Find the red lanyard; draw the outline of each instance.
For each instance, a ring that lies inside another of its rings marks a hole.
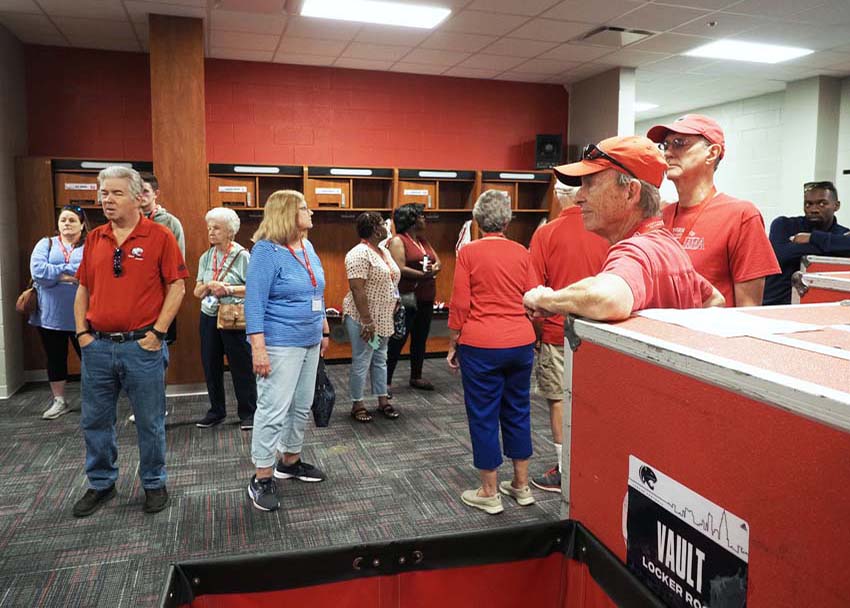
[[[286,247],[299,264],[303,266],[307,270],[313,287],[317,287],[317,282],[310,261],[303,243],[303,238],[300,242],[301,244],[301,248],[304,258],[304,262],[302,262],[290,245],[286,243]]]
[[[386,257],[381,250],[366,239],[361,239],[361,243],[365,244],[368,247],[378,255],[383,261],[387,267],[392,280],[394,277],[394,272],[392,266]]]
[[[659,218],[648,218],[642,222],[638,225],[633,236],[643,235],[649,232],[664,228],[664,222]]]
[[[70,263],[71,256],[74,248],[73,244],[70,250],[67,249],[62,241],[61,235],[60,237],[57,237],[62,253],[64,257],[65,263]]]
[[[212,253],[213,259],[213,263],[212,267],[213,275],[212,280],[217,281],[220,273],[223,268],[224,263],[229,255],[231,250],[233,246],[233,242],[231,241],[226,252],[224,254],[219,265],[216,254],[216,249],[214,246]]]
[[[425,257],[427,252],[424,246],[417,239],[415,240],[411,237],[405,233],[403,233],[402,236],[407,238],[410,242],[416,246]]]
[[[146,216],[150,219],[154,219],[153,218],[158,211],[158,209],[161,207],[157,204],[155,204],[151,212]]]
[[[685,241],[703,212],[710,202],[716,195],[716,190],[713,186],[706,198],[698,205],[699,209],[688,225],[678,237],[679,242],[684,246]],[[676,207],[671,225],[668,229],[673,230],[679,209],[679,204],[677,201]]]

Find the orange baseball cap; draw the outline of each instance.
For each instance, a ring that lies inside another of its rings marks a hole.
[[[554,171],[559,181],[569,185],[580,185],[580,177],[611,169],[647,182],[657,187],[661,185],[663,178],[668,166],[657,145],[644,136],[618,136],[605,139],[595,145],[591,144],[585,148],[581,161],[556,167]]]
[[[647,133],[647,137],[657,143],[662,143],[670,132],[702,136],[712,144],[717,144],[721,146],[720,159],[725,153],[725,139],[723,131],[719,124],[713,119],[707,116],[698,114],[687,114],[677,119],[671,124],[653,126]]]

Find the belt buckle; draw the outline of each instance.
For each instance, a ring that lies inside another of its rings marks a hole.
[[[120,332],[114,332],[109,334],[110,340],[117,343],[122,343],[126,341],[126,337],[124,333]]]

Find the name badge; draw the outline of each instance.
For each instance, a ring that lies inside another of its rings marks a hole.
[[[400,299],[400,293],[397,286],[395,286],[393,292],[393,296],[396,300]]]
[[[218,301],[218,297],[214,295],[210,294],[203,298],[203,303],[208,307],[213,307],[217,305]]]
[[[312,312],[323,312],[323,303],[322,298],[314,297],[312,300]]]

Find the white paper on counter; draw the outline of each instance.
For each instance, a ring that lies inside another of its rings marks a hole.
[[[673,324],[716,336],[727,337],[774,335],[819,330],[825,326],[765,318],[725,308],[712,307],[697,309],[647,309],[636,313],[641,316]]]

